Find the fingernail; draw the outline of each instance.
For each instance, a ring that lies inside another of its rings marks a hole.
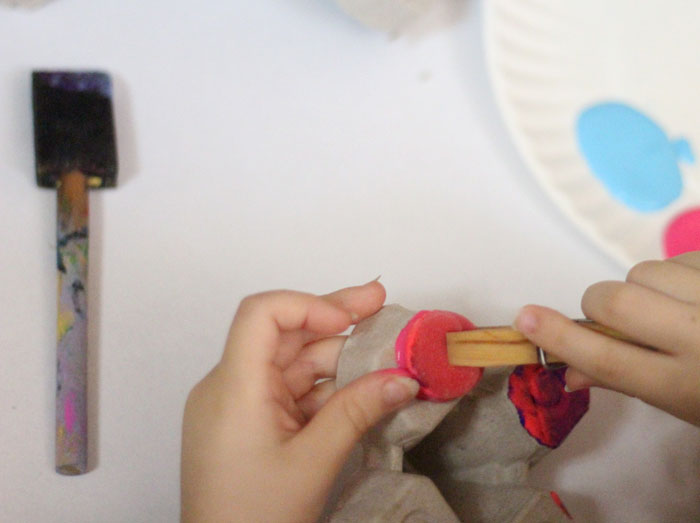
[[[383,399],[387,405],[397,405],[403,403],[408,400],[414,398],[417,394],[420,387],[417,381],[404,376],[398,376],[386,381],[382,387],[382,395]]]
[[[575,392],[584,388],[580,386],[576,386],[577,380],[574,375],[573,380],[569,380],[569,371],[572,369],[570,368],[565,372],[564,377],[564,390],[568,393]],[[570,384],[570,381],[573,381],[573,385]]]
[[[368,284],[369,284],[379,281],[379,279],[380,279],[382,275],[380,275],[378,276],[374,279],[367,283]]]
[[[568,393],[571,393],[579,391],[587,388],[589,387],[583,386],[575,386],[577,385],[571,386],[565,382],[564,390]]]
[[[564,389],[567,393],[571,393],[579,391],[584,389],[588,387],[581,387],[573,386],[571,387],[567,384],[565,384]]]
[[[517,330],[524,334],[531,334],[535,332],[537,328],[538,324],[537,318],[535,314],[525,309],[521,309],[515,320],[514,325]]]

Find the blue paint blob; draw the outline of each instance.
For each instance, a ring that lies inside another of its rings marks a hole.
[[[692,164],[695,159],[690,145],[685,139],[669,140],[663,130],[646,115],[623,103],[605,102],[585,109],[578,118],[576,129],[579,146],[592,171],[614,197],[634,210],[648,212],[664,208],[680,196],[684,183],[678,165],[679,160]]]

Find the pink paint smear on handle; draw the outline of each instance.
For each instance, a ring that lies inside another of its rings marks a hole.
[[[686,211],[675,217],[669,224],[666,229],[664,237],[664,249],[667,257],[673,257],[691,251],[700,250],[700,206]]]
[[[75,393],[70,393],[64,402],[64,421],[67,433],[72,433],[73,429],[76,419],[76,413],[74,403]]]

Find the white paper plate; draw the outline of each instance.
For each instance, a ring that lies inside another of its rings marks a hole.
[[[598,244],[626,266],[641,260],[666,257],[665,239],[668,229],[679,214],[686,213],[685,245],[694,244],[700,249],[700,105],[700,36],[697,23],[700,18],[700,2],[673,0],[489,0],[485,5],[485,34],[488,66],[497,101],[517,147],[538,180],[563,211]],[[588,107],[608,101],[621,102],[637,109],[652,119],[670,139],[684,137],[697,157],[694,164],[679,163],[683,188],[678,198],[657,210],[641,212],[624,203],[611,192],[582,153],[576,129],[579,116]]]

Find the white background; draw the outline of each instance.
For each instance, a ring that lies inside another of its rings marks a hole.
[[[231,317],[240,299],[251,292],[282,287],[321,292],[382,277],[390,301],[410,307],[456,310],[481,325],[510,323],[521,305],[534,301],[580,317],[579,298],[589,284],[602,279],[622,279],[627,271],[592,245],[551,203],[518,158],[496,110],[484,66],[480,2],[456,3],[438,19],[395,40],[361,27],[324,0],[224,2],[55,0],[36,12],[0,8],[0,262],[0,521],[115,522],[176,521],[179,510],[179,454],[181,411],[188,390],[218,359]],[[55,305],[55,194],[34,184],[30,82],[32,68],[100,68],[113,74],[120,167],[119,187],[91,194],[90,354],[93,471],[81,477],[62,477],[53,472]],[[563,446],[534,469],[533,483],[557,490],[579,521],[690,521],[700,519],[700,435],[697,430],[634,400],[594,390],[591,410]]]

